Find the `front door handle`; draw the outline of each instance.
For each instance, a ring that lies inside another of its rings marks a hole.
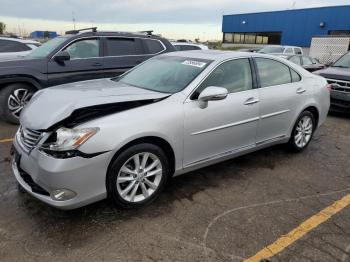
[[[92,66],[97,67],[102,66],[102,63],[98,62],[96,62],[92,64]]]
[[[301,87],[297,89],[296,92],[297,94],[301,94],[305,92],[307,90]]]
[[[259,99],[252,97],[248,98],[244,103],[244,105],[249,105],[254,104],[259,102]]]

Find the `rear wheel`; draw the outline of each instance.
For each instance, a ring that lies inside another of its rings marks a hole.
[[[303,111],[300,115],[293,129],[290,139],[288,143],[290,148],[295,151],[299,152],[305,149],[311,141],[315,127],[315,120],[314,116],[311,112],[307,111]]]
[[[155,145],[146,143],[136,145],[132,146],[124,151],[112,162],[107,175],[106,184],[108,196],[117,206],[124,208],[129,208],[140,207],[150,203],[158,196],[164,187],[169,175],[169,164],[166,156],[162,149]]]
[[[35,89],[29,85],[22,83],[17,83],[15,84],[11,84],[0,90],[0,108],[1,117],[6,121],[15,124],[19,124],[19,117],[25,105],[28,103],[35,91]]]

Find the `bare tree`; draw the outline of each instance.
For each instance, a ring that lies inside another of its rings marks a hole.
[[[0,22],[0,34],[4,34],[6,28],[6,24],[2,22]]]

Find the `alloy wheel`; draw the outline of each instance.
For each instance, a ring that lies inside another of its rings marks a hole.
[[[139,202],[147,199],[156,191],[159,186],[163,174],[162,165],[160,159],[155,155],[151,153],[147,152],[141,152],[143,153],[138,153],[129,158],[123,165],[119,171],[116,182],[117,189],[118,193],[123,200],[130,202]]]
[[[313,122],[310,116],[303,116],[299,121],[295,130],[294,139],[296,145],[300,148],[302,148],[306,146],[310,140],[312,136],[313,128]]]
[[[24,107],[29,101],[31,98],[33,94],[33,93],[26,89],[22,88],[21,89],[17,89],[12,92],[8,98],[8,108],[11,113],[15,118],[19,118],[20,114]]]

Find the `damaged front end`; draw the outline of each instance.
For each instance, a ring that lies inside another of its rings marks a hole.
[[[71,115],[46,129],[47,130],[41,130],[50,134],[45,140],[43,144],[40,146],[40,150],[46,154],[56,158],[62,159],[66,158],[77,157],[90,158],[104,153],[106,152],[98,152],[90,154],[84,153],[78,150],[79,147],[99,131],[99,127],[85,128],[74,128],[78,125],[88,121],[112,114],[124,111],[154,103],[164,99],[151,99],[138,101],[134,101],[92,106],[74,110]]]
[[[77,150],[80,146],[97,133],[99,132],[99,127],[85,128],[79,128],[78,126],[89,121],[109,115],[118,113],[158,102],[170,96],[169,94],[160,93],[129,86],[119,85],[108,80],[102,80],[98,82],[96,81],[85,82],[78,84],[84,87],[74,86],[75,87],[51,88],[39,92],[25,108],[22,113],[20,120],[21,126],[16,137],[24,150],[28,153],[35,147],[39,147],[40,151],[56,158],[68,158],[78,156],[89,158],[104,152],[99,152],[92,154],[86,154]],[[107,88],[96,87],[97,84],[101,85],[101,81],[104,86],[113,85]]]

